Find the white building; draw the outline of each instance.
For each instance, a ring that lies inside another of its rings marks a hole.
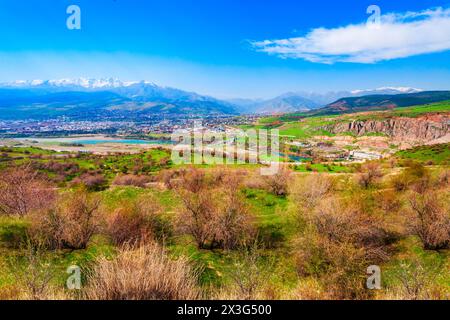
[[[382,155],[378,153],[371,152],[357,151],[351,151],[349,154],[349,159],[360,160],[377,160],[382,158]]]

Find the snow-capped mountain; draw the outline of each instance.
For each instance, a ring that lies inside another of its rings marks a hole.
[[[421,92],[421,89],[406,87],[385,87],[370,89],[321,93],[307,92],[291,92],[266,100],[236,99],[224,101],[207,96],[174,88],[160,86],[148,81],[122,81],[116,78],[103,78],[99,79],[81,78],[73,79],[68,78],[52,80],[23,80],[0,84],[0,113],[0,118],[9,118],[8,112],[17,116],[21,110],[27,110],[20,115],[24,117],[35,113],[39,116],[45,117],[63,114],[76,115],[86,112],[86,117],[101,113],[109,114],[113,110],[115,114],[126,116],[163,113],[178,114],[199,114],[206,115],[213,114],[262,113],[266,114],[275,113],[286,113],[319,109],[340,99],[370,95],[391,94],[389,95],[416,93]],[[94,107],[99,110],[88,109]]]
[[[189,115],[238,114],[233,104],[210,97],[169,87],[161,87],[147,81],[132,81],[124,82],[117,79],[90,79],[80,78],[78,79],[41,80],[22,81],[0,84],[0,118],[15,118],[32,117],[45,118],[63,115],[86,118],[115,116],[121,118],[125,117],[130,118],[160,114]]]
[[[423,92],[423,90],[415,88],[405,87],[379,87],[381,88],[347,91],[341,91],[321,93],[309,92],[299,91],[301,92],[289,92],[268,100],[254,100],[252,104],[251,100],[235,99],[229,101],[237,105],[245,112],[269,114],[272,113],[285,113],[299,111],[304,111],[317,109],[343,98],[355,97],[359,97],[367,95],[376,95],[387,94],[392,95]]]
[[[409,87],[379,87],[381,88],[372,89],[354,90],[350,92],[353,96],[371,95],[378,94],[397,94],[416,93],[424,91],[421,89]]]
[[[122,81],[116,78],[103,78],[99,79],[85,78],[76,78],[74,79],[68,78],[63,79],[46,80],[20,80],[12,82],[0,84],[0,86],[4,87],[25,88],[29,87],[40,88],[48,87],[69,88],[78,88],[76,87],[87,89],[107,89],[124,87],[128,87],[137,84],[155,86],[157,85],[147,81]]]

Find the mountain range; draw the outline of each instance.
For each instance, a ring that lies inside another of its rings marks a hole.
[[[137,118],[160,114],[191,115],[237,114],[235,106],[231,103],[195,93],[167,87],[162,87],[146,81],[134,82],[122,82],[116,79],[77,79],[73,80],[67,79],[60,80],[48,80],[18,81],[0,85],[0,119],[22,119],[35,118],[39,119],[62,116],[84,119],[94,119],[99,117],[126,118]]]
[[[347,91],[329,92],[324,94],[308,92],[289,92],[271,99],[265,100],[258,100],[238,99],[230,100],[228,101],[238,106],[238,109],[244,112],[266,114],[288,113],[318,109],[345,97],[359,97],[367,95],[374,95],[389,94],[393,95],[398,94],[402,94],[417,93],[422,91],[421,89],[406,87],[384,87],[376,89]]]
[[[447,92],[426,92],[419,89],[406,87],[385,87],[376,89],[333,92],[322,94],[303,92],[290,92],[271,99],[239,99],[221,100],[212,97],[168,87],[162,87],[148,81],[124,82],[117,79],[90,79],[81,78],[73,79],[18,81],[0,84],[0,119],[8,120],[25,119],[45,119],[65,116],[76,119],[91,120],[110,118],[119,119],[137,119],[163,114],[179,116],[206,115],[229,115],[257,113],[262,114],[274,114],[300,112],[307,112],[321,114],[331,114],[371,109],[379,109],[446,100],[450,99]]]

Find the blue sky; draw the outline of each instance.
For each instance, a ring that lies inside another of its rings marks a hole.
[[[149,80],[161,85],[176,87],[222,98],[241,97],[270,97],[289,91],[311,91],[320,92],[374,88],[384,86],[408,86],[426,89],[450,89],[450,28],[443,28],[450,20],[449,1],[357,0],[323,1],[251,0],[56,0],[0,0],[0,81],[86,77],[115,77],[125,80]],[[366,11],[371,4],[379,5],[386,27],[380,31],[368,32],[362,28],[369,16]],[[68,30],[66,26],[66,8],[73,3],[81,8],[81,30]]]

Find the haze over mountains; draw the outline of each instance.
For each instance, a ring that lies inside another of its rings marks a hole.
[[[448,92],[423,92],[419,89],[404,87],[387,87],[370,90],[341,91],[322,94],[304,92],[286,93],[272,99],[233,99],[226,101],[195,93],[167,87],[162,87],[148,81],[130,82],[123,82],[117,79],[90,79],[81,78],[77,79],[17,81],[0,85],[0,119],[44,119],[65,116],[73,118],[94,120],[103,118],[132,119],[157,115],[189,116],[196,115],[227,115],[256,113],[265,114],[298,112],[316,110],[319,114],[348,112],[353,110],[380,109],[401,106],[446,100],[450,99]]]
[[[383,87],[378,89],[346,91],[330,92],[324,94],[309,92],[289,92],[269,100],[229,100],[233,103],[242,108],[245,112],[269,114],[274,113],[285,113],[301,111],[307,111],[317,109],[325,106],[339,99],[346,97],[358,97],[366,95],[387,94],[400,94],[421,92],[421,89],[405,87]]]
[[[156,114],[183,114],[190,115],[236,114],[235,106],[228,102],[190,92],[172,88],[158,86],[147,81],[133,82],[122,82],[116,79],[63,79],[61,80],[49,80],[17,81],[0,85],[0,118],[6,119],[23,118],[46,118],[58,116],[64,116],[91,119],[101,117],[129,118],[150,116]]]

